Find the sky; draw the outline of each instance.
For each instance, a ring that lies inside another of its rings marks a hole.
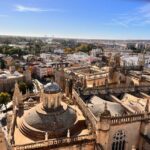
[[[78,38],[101,39],[150,39],[150,0],[0,0],[0,35],[10,35],[33,36],[42,36],[55,37]]]

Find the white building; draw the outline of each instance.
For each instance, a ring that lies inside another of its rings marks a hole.
[[[120,62],[121,66],[126,65],[126,66],[130,66],[134,65],[135,66],[139,65],[139,59],[138,55],[132,55],[134,56],[127,55],[123,55],[121,58]]]
[[[138,49],[145,49],[146,46],[145,43],[136,43],[135,47]]]
[[[51,54],[47,53],[41,53],[40,56],[43,60],[45,62],[52,60],[51,59]]]
[[[86,53],[82,52],[78,52],[73,54],[68,54],[67,57],[68,60],[71,61],[78,63],[82,62],[83,63],[87,64],[88,63],[89,64],[94,61],[98,59],[97,58],[92,56],[90,56]]]
[[[45,77],[43,76],[47,76],[47,67],[43,66],[38,66],[36,69],[37,76],[40,78]]]
[[[55,49],[54,52],[56,54],[64,54],[64,50],[62,49]]]
[[[97,49],[99,48],[95,49],[92,49],[91,53],[90,51],[91,56],[96,57],[102,54],[103,50],[102,52],[102,49]]]
[[[47,63],[48,62],[52,62],[52,60],[55,61],[60,60],[60,58],[61,56],[56,54],[46,53],[41,53],[40,56],[41,59],[42,57],[43,62]]]
[[[6,71],[0,71],[0,91],[7,91],[8,92],[12,90],[14,86],[15,82],[19,81],[23,81],[24,79],[24,75],[16,71],[12,73],[8,70],[4,70]]]
[[[40,79],[44,77],[45,76],[51,75],[53,73],[53,69],[51,65],[39,65],[41,66],[37,66],[36,69],[36,74]]]
[[[150,66],[149,63],[150,65],[150,55],[148,54],[147,54],[143,56],[143,54],[138,54],[140,55],[123,55],[121,58],[121,63],[122,67],[124,64],[127,66],[135,65],[133,66],[140,65],[144,59],[145,62],[145,66],[147,66],[145,67]]]

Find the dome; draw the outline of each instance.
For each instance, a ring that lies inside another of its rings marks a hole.
[[[73,128],[75,123],[76,123],[77,118],[76,111],[65,103],[61,101],[61,90],[58,84],[54,82],[45,85],[40,97],[41,101],[42,102],[38,104],[30,109],[31,110],[26,111],[24,115],[23,115],[19,124],[19,130],[26,136],[33,139],[38,140],[43,140],[48,133],[48,138],[55,138],[63,136],[66,136],[67,130]]]
[[[44,92],[47,93],[51,94],[52,93],[57,93],[61,91],[60,87],[59,86],[56,82],[52,82],[47,84],[44,86]]]
[[[73,126],[76,120],[76,112],[70,107],[66,104],[62,102],[61,107],[57,111],[51,112],[46,112],[41,103],[27,111],[24,116],[23,116],[21,125],[19,128],[22,132],[24,134],[28,136],[28,137],[32,137],[38,139],[43,139],[45,135],[46,131],[47,132],[50,138],[54,138],[62,136],[67,133],[66,132],[66,131]]]
[[[30,97],[28,100],[28,102],[34,102],[34,99]]]
[[[6,79],[7,77],[7,75],[5,74],[1,74],[0,77],[0,79]]]

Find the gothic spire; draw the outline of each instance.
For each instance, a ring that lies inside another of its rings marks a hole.
[[[104,105],[104,112],[100,115],[106,117],[110,117],[111,115],[111,114],[107,107],[107,102],[105,102]]]
[[[22,94],[19,88],[19,86],[17,82],[16,81],[13,95],[13,98],[12,99],[14,104],[17,105],[21,103],[22,103]]]

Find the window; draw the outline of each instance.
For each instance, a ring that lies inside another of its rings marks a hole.
[[[125,150],[125,142],[126,144],[125,137],[125,132],[122,130],[118,130],[118,131],[113,137],[112,150]]]

